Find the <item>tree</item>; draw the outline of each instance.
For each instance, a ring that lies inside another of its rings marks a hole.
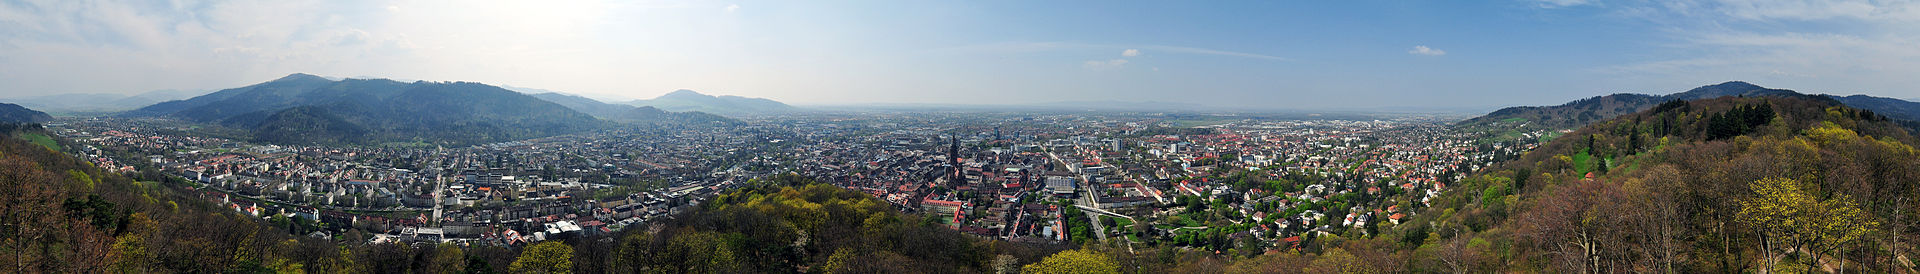
[[[60,217],[59,197],[63,196],[59,189],[49,186],[58,180],[56,175],[41,169],[40,165],[18,156],[9,155],[0,158],[0,191],[6,191],[7,195],[0,195],[0,224],[4,224],[0,232],[0,242],[12,253],[5,256],[6,267],[15,273],[31,272],[42,267],[53,255],[33,250],[43,250],[60,232],[52,228],[60,227]]]
[[[1681,236],[1689,217],[1684,201],[1686,195],[1692,195],[1695,190],[1685,187],[1684,176],[1679,169],[1670,164],[1661,164],[1647,169],[1644,174],[1644,180],[1630,180],[1624,186],[1635,200],[1629,203],[1641,205],[1645,210],[1632,210],[1625,213],[1635,224],[1630,226],[1643,238],[1648,248],[1638,249],[1650,260],[1649,267],[1660,272],[1677,272],[1674,265],[1679,251],[1682,247]]]
[[[1303,273],[1366,273],[1371,272],[1367,265],[1359,258],[1341,248],[1336,247],[1329,250],[1317,258],[1313,260],[1303,269]]]
[[[849,264],[852,264],[851,260],[855,259],[855,252],[850,248],[843,248],[838,249],[830,255],[828,260],[820,269],[822,273],[842,273],[848,271],[845,271]]]
[[[1618,214],[1628,210],[1626,205],[1614,201],[1626,201],[1630,198],[1616,184],[1594,180],[1583,180],[1572,183],[1554,186],[1544,190],[1533,209],[1519,216],[1519,226],[1515,233],[1518,239],[1530,244],[1555,258],[1561,272],[1612,272],[1617,260],[1621,260],[1624,247],[1616,245],[1626,225],[1626,217]]]
[[[1118,265],[1110,258],[1103,254],[1095,251],[1085,250],[1068,250],[1049,256],[1037,263],[1028,265],[1023,267],[1024,272],[1029,273],[1119,273]]]
[[[1472,235],[1459,235],[1443,243],[1436,243],[1431,246],[1435,254],[1430,255],[1433,260],[1433,270],[1447,270],[1451,273],[1466,273],[1487,272],[1491,270],[1479,269],[1488,259],[1488,249],[1491,244],[1483,238]],[[1422,246],[1423,249],[1430,246]]]
[[[1018,267],[1018,260],[1010,255],[1002,254],[996,256],[991,266],[995,273],[1008,274],[1016,273],[1020,270]]]
[[[1775,255],[1771,253],[1776,247],[1772,246],[1775,241],[1787,245],[1789,251],[1795,250],[1812,253],[1807,263],[1807,267],[1817,269],[1821,256],[1862,237],[1878,225],[1878,221],[1855,205],[1851,198],[1843,194],[1832,194],[1830,198],[1820,199],[1795,179],[1769,178],[1755,181],[1748,185],[1756,195],[1740,200],[1741,208],[1736,217],[1739,221],[1760,230],[1764,251],[1768,253],[1767,267],[1772,267]]]
[[[432,249],[435,251],[432,255],[431,261],[428,265],[428,272],[433,273],[453,273],[462,271],[468,268],[468,260],[467,256],[460,247],[450,244],[441,244]]]
[[[148,261],[151,256],[142,238],[136,234],[129,234],[118,237],[113,246],[113,252],[116,256],[116,260],[113,265],[111,271],[124,273],[141,272],[148,272]]]
[[[675,271],[702,273],[731,272],[745,271],[742,264],[727,238],[739,236],[712,232],[684,232],[670,238],[666,249],[661,252],[670,267]]]
[[[528,247],[510,266],[510,271],[516,273],[571,273],[573,262],[573,248],[563,243],[555,241],[548,241]]]

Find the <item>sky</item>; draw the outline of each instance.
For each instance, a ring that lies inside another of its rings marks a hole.
[[[267,81],[289,74],[476,82],[560,91],[604,99],[651,98],[677,89],[772,99],[799,105],[838,105],[878,103],[1023,104],[1068,101],[1167,102],[1238,108],[1300,109],[1463,108],[1556,104],[1587,97],[1621,92],[1663,94],[1733,80],[1806,92],[1920,98],[1920,3],[1905,1],[1674,0],[1662,1],[1554,0],[1464,1],[680,1],[177,1],[0,0],[0,98],[70,93],[134,93],[165,89],[226,89]]]

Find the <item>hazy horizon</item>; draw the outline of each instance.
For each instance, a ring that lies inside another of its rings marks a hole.
[[[1035,3],[1002,1],[967,3],[818,3],[699,1],[520,3],[361,2],[351,1],[122,3],[66,1],[0,1],[0,79],[0,98],[76,93],[134,94],[163,89],[198,90],[240,87],[292,74],[475,82],[555,91],[602,99],[645,99],[683,88],[709,94],[767,98],[797,105],[923,104],[1022,105],[1085,101],[1160,102],[1249,109],[1363,109],[1404,106],[1458,109],[1557,104],[1574,99],[1614,93],[1665,94],[1732,80],[1811,93],[1913,98],[1919,59],[1920,10],[1908,2],[1824,1],[1688,1],[1666,2],[1554,0],[1546,1],[1271,3]]]

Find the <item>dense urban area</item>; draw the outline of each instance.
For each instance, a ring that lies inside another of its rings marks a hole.
[[[1446,127],[1443,119],[1413,115],[1374,119],[1300,119],[1226,115],[876,112],[762,117],[743,127],[674,127],[605,131],[463,147],[413,146],[291,146],[258,144],[221,138],[199,125],[154,118],[78,117],[47,123],[48,130],[78,143],[73,152],[100,167],[125,172],[161,172],[190,182],[199,197],[314,238],[338,238],[350,231],[364,232],[370,242],[418,242],[469,245],[524,245],[551,239],[607,235],[667,217],[756,178],[780,174],[795,174],[882,199],[898,210],[936,218],[940,225],[979,237],[1029,243],[1115,242],[1128,246],[1175,246],[1189,249],[1254,253],[1295,249],[1318,236],[1369,236],[1406,220],[1467,174],[1530,149],[1550,131],[1533,132],[1509,139],[1482,138]]]
[[[0,0],[0,273],[1024,273],[1920,273],[1920,77],[1920,0],[1155,1],[1083,3],[1056,1],[464,1]]]

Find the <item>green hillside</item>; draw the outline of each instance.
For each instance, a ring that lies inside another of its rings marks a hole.
[[[1595,123],[1552,141],[1518,159],[1485,170],[1457,184],[1422,213],[1394,230],[1404,247],[1412,247],[1408,266],[1415,270],[1485,272],[1508,270],[1560,272],[1739,272],[1807,270],[1837,271],[1843,264],[1850,271],[1913,271],[1897,258],[1909,253],[1895,244],[1913,241],[1915,183],[1920,181],[1920,152],[1913,149],[1914,137],[1884,117],[1815,97],[1722,98],[1693,101],[1672,101],[1643,112]]]
[[[122,115],[171,117],[251,131],[253,141],[281,144],[312,144],[363,145],[398,142],[457,146],[517,140],[575,133],[604,128],[613,124],[558,104],[490,85],[466,82],[420,82],[406,83],[383,79],[349,79],[334,81],[312,75],[294,74],[274,81],[216,92],[184,100],[166,102],[127,112]]]
[[[0,141],[0,193],[0,222],[0,254],[0,266],[10,273],[185,272],[341,271],[354,269],[352,254],[337,251],[331,240],[296,238],[251,218],[242,217],[181,190],[184,181],[157,174],[127,176],[95,168],[90,164],[22,139],[6,138]],[[9,124],[0,126],[10,136],[46,136],[37,126]]]
[[[649,230],[623,236],[611,247],[575,246],[583,250],[611,250],[596,257],[576,259],[585,272],[710,273],[948,273],[993,272],[996,267],[1005,268],[1038,261],[1062,247],[1041,247],[975,238],[944,227],[936,220],[899,212],[888,204],[864,193],[819,183],[792,175],[782,175],[750,182],[750,187],[729,191],[674,219]]]
[[[51,116],[45,113],[18,105],[7,103],[0,103],[0,122],[9,123],[42,123],[52,120]]]
[[[1427,203],[1414,205],[1415,215],[1399,223],[1381,223],[1378,235],[1308,235],[1293,249],[1256,254],[1233,252],[1201,254],[1164,247],[1141,248],[1109,243],[1091,245],[1114,259],[1122,268],[1149,273],[1531,273],[1659,272],[1678,273],[1787,272],[1914,272],[1908,261],[1919,223],[1920,151],[1914,148],[1915,138],[1892,120],[1815,95],[1758,96],[1663,102],[1644,111],[1596,122],[1553,140],[1520,157],[1473,173]]]
[[[100,169],[87,162],[19,138],[0,138],[0,194],[0,230],[0,273],[503,273],[507,273],[522,252],[516,248],[480,246],[369,244],[370,234],[354,229],[326,238],[297,236],[338,226],[298,219],[278,218],[268,220],[245,216],[216,203],[219,193],[196,190],[194,184],[178,177],[150,171],[118,173]],[[4,136],[47,136],[47,132],[36,125],[0,124]]]

